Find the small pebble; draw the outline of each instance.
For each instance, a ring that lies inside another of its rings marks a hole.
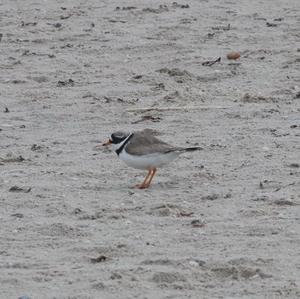
[[[298,163],[293,163],[289,164],[289,167],[295,168],[299,168],[300,166],[300,164]]]
[[[123,278],[122,277],[120,274],[116,273],[112,273],[112,275],[110,277],[112,280],[119,279]]]
[[[205,226],[205,225],[204,221],[197,219],[196,220],[192,220],[191,223],[191,225],[195,228],[200,228]]]
[[[266,22],[266,26],[269,27],[276,27],[279,25],[275,23]]]
[[[23,218],[24,216],[24,214],[20,213],[17,213],[10,215],[17,218]]]
[[[9,190],[9,192],[20,192],[29,193],[31,190],[30,186],[29,188],[25,188],[21,187],[14,185],[16,186],[12,186]]]
[[[205,261],[201,260],[193,260],[189,261],[189,264],[194,267],[204,266],[205,265]]]
[[[275,200],[274,202],[276,205],[283,206],[292,206],[296,205],[296,203],[289,199],[277,199],[279,200]]]
[[[56,23],[52,25],[56,28],[58,28],[62,27],[62,24],[61,23]]]
[[[93,263],[99,263],[103,262],[107,260],[107,257],[103,255],[98,256],[100,257],[95,258],[91,258],[90,261]]]
[[[199,263],[195,261],[189,261],[190,266],[197,267],[199,266]]]
[[[240,58],[241,56],[242,55],[238,52],[231,52],[227,54],[227,59],[232,60],[236,60]]]

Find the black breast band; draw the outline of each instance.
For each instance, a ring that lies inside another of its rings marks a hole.
[[[121,147],[116,150],[117,155],[119,155],[122,151],[129,141],[133,136],[135,134],[131,133],[127,139],[126,138],[125,142],[120,146]]]

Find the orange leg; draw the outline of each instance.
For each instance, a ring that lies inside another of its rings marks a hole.
[[[152,171],[150,168],[148,171],[148,173],[145,178],[142,184],[138,184],[135,186],[134,186],[135,188],[144,189],[146,185],[146,183],[148,179],[151,175]]]
[[[157,170],[155,167],[153,170],[152,168],[152,172],[150,177],[147,183],[146,183],[144,188],[148,188],[150,185],[155,174]]]

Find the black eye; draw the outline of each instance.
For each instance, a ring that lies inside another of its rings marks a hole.
[[[117,144],[123,141],[126,137],[127,136],[113,134],[111,136],[112,143]]]

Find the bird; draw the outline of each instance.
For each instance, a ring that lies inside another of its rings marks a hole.
[[[153,136],[150,129],[144,129],[146,130],[128,133],[128,132],[119,131],[112,133],[108,141],[104,142],[101,146],[111,146],[121,160],[129,166],[134,168],[148,171],[143,183],[133,186],[140,189],[145,189],[149,187],[158,168],[163,167],[171,162],[184,153],[203,149],[200,147],[175,147]]]

